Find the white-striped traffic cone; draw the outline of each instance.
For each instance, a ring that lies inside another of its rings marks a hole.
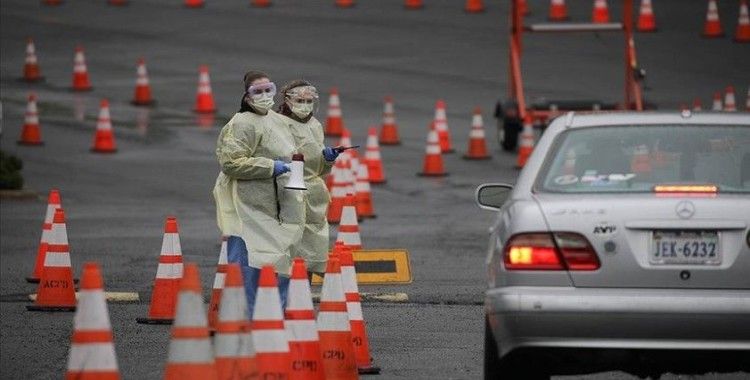
[[[291,357],[285,327],[279,292],[277,286],[277,279],[273,266],[264,266],[261,270],[256,296],[253,314],[252,329],[253,340],[256,351],[256,360],[260,379],[287,379],[291,369]]]
[[[735,98],[735,94],[733,86],[728,86],[725,91],[724,104],[723,110],[726,112],[735,112],[737,111]]]
[[[55,212],[44,264],[37,290],[37,295],[34,305],[26,306],[27,310],[34,311],[76,311],[76,303],[74,285],[65,219],[65,214],[62,208],[57,208]]]
[[[455,152],[452,146],[450,134],[448,126],[446,111],[446,106],[444,100],[437,100],[436,105],[433,126],[438,135],[441,152],[442,154]]]
[[[362,248],[357,217],[355,194],[349,193],[345,199],[342,214],[341,221],[338,227],[338,230],[336,242],[339,242],[353,250],[358,250]]]
[[[321,360],[322,356],[321,352],[318,332],[316,324],[306,265],[302,258],[297,257],[293,260],[291,277],[288,292],[287,307],[284,313],[285,317],[285,327],[288,335],[291,360],[291,367],[290,380],[321,380],[325,378],[325,374]]]
[[[219,379],[254,379],[258,375],[254,344],[252,338],[248,307],[242,275],[239,264],[233,263],[227,265],[226,278],[220,304],[216,332],[214,336],[215,362]]]
[[[372,184],[381,184],[386,182],[386,177],[384,172],[377,134],[377,129],[374,127],[369,127],[366,145],[366,149],[364,161],[368,166],[369,178],[369,182]]]
[[[170,215],[166,220],[159,262],[151,298],[149,313],[147,318],[137,318],[137,323],[160,324],[171,324],[174,318],[177,299],[177,294],[183,274],[183,267],[181,247],[178,229],[177,219]]]
[[[54,215],[57,208],[61,208],[61,198],[58,189],[51,189],[48,198],[48,202],[44,220],[40,242],[38,248],[33,273],[28,277],[26,277],[26,281],[32,283],[38,283],[40,279],[43,268],[46,255],[47,247],[50,237]]]
[[[209,306],[208,317],[209,327],[211,330],[215,330],[219,311],[219,305],[222,298],[221,294],[224,287],[224,284],[227,271],[227,236],[222,236],[217,269],[212,288],[212,292]]]

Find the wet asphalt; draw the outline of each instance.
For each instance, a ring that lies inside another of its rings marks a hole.
[[[73,314],[36,314],[25,311],[25,297],[36,289],[22,279],[31,272],[49,188],[61,189],[75,274],[85,261],[100,261],[107,290],[139,292],[141,303],[109,305],[120,366],[124,379],[148,379],[162,376],[168,344],[167,327],[138,325],[133,320],[146,314],[166,215],[178,216],[184,259],[199,264],[206,297],[214,274],[219,246],[211,191],[218,169],[213,152],[218,131],[237,109],[245,70],[265,70],[278,85],[297,77],[312,81],[322,92],[319,118],[324,120],[328,89],[338,86],[346,126],[352,131],[354,143],[364,145],[368,126],[380,124],[383,96],[393,95],[403,145],[381,148],[388,183],[372,187],[377,218],[364,221],[359,228],[365,248],[406,248],[410,253],[413,281],[410,285],[362,286],[364,292],[404,292],[410,297],[406,304],[368,303],[364,308],[374,357],[384,379],[477,379],[482,374],[484,264],[491,213],[479,210],[472,201],[475,187],[484,182],[515,182],[515,155],[498,150],[492,111],[497,100],[505,96],[507,85],[507,4],[487,3],[487,13],[466,15],[459,0],[427,1],[424,11],[404,11],[399,0],[361,0],[354,9],[334,9],[333,1],[276,0],[271,9],[252,9],[245,1],[209,0],[203,10],[184,9],[178,0],[133,0],[127,8],[109,7],[104,0],[70,1],[59,7],[44,7],[38,1],[4,0],[0,5],[0,94],[3,105],[1,148],[23,159],[25,188],[40,197],[30,200],[0,199],[0,378],[59,378],[64,373]],[[714,92],[734,84],[741,105],[749,82],[750,47],[722,40],[700,39],[705,3],[672,0],[655,3],[659,33],[636,35],[639,63],[647,70],[647,99],[668,110],[699,96],[707,107]],[[530,36],[524,41],[524,81],[529,98],[599,99],[614,103],[622,98],[622,36],[597,34],[576,36]],[[438,179],[420,178],[426,135],[436,99],[445,99],[455,153],[443,157],[449,176]],[[119,151],[111,156],[90,153],[100,98],[108,97]],[[15,144],[23,122],[26,96],[31,90],[38,95],[44,148],[20,147]],[[491,161],[463,161],[474,106],[482,107]],[[191,113],[200,64],[210,65],[211,84],[219,111],[214,117]],[[137,57],[146,58],[156,107],[131,107]],[[68,91],[75,45],[83,45],[94,91],[80,94]],[[23,66],[25,39],[33,36],[45,82],[32,85],[17,81]],[[727,32],[733,32],[737,11],[734,4],[722,3],[719,10]],[[579,378],[596,379],[629,379],[633,376],[615,369]],[[530,22],[543,20],[547,2],[532,0]],[[589,4],[569,4],[572,18],[587,19]],[[696,378],[744,378],[749,375],[730,371]],[[610,1],[613,15],[620,14],[619,2]]]

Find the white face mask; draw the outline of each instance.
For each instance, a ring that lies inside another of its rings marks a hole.
[[[274,104],[273,95],[267,95],[269,96],[263,95],[265,96],[256,96],[252,97],[251,104],[255,109],[261,112],[267,112]]]
[[[291,102],[293,103],[288,103],[292,112],[298,117],[302,119],[308,117],[312,112],[315,104],[309,103],[301,103]]]

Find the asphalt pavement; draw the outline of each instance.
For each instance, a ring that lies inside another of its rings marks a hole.
[[[408,295],[407,303],[366,303],[365,311],[375,363],[383,368],[382,379],[480,379],[482,371],[482,317],[487,231],[493,215],[474,206],[474,188],[484,182],[515,182],[515,155],[498,150],[492,113],[496,101],[504,97],[507,89],[508,9],[506,2],[487,2],[487,13],[466,15],[459,0],[427,0],[423,11],[405,11],[400,0],[360,0],[354,9],[336,9],[329,0],[276,0],[270,9],[252,9],[245,0],[208,0],[204,9],[184,9],[178,0],[132,0],[128,7],[108,7],[105,0],[71,0],[59,7],[44,7],[37,1],[3,0],[0,4],[0,91],[3,108],[1,148],[23,159],[25,188],[39,197],[31,200],[0,199],[0,378],[59,378],[64,373],[73,314],[38,314],[25,311],[26,296],[36,288],[23,280],[32,270],[49,188],[59,188],[66,213],[73,268],[78,275],[83,261],[100,261],[107,290],[139,292],[141,303],[109,305],[119,363],[124,379],[159,378],[163,372],[168,344],[168,327],[136,325],[135,318],[146,315],[166,215],[177,215],[185,261],[198,262],[206,296],[214,274],[220,241],[211,192],[218,169],[213,151],[218,131],[239,107],[245,70],[265,70],[278,85],[295,78],[309,79],[322,91],[318,118],[324,120],[328,89],[339,88],[344,121],[356,144],[364,144],[368,126],[380,124],[383,96],[393,95],[403,145],[381,148],[388,183],[372,187],[376,217],[359,225],[365,248],[406,248],[411,255],[412,285],[361,287],[364,292],[402,292]],[[749,82],[750,47],[730,41],[700,39],[706,3],[671,0],[655,2],[659,33],[636,35],[639,63],[647,70],[646,98],[663,109],[673,109],[700,96],[706,107],[713,93],[734,84],[741,105]],[[617,103],[623,95],[622,37],[615,35],[528,36],[524,45],[524,81],[529,98],[594,98]],[[449,176],[438,179],[419,178],[427,133],[437,98],[447,101],[448,121],[456,153],[443,157]],[[100,98],[109,98],[118,150],[113,156],[90,153]],[[44,147],[22,147],[15,144],[22,126],[26,97],[31,90],[38,95]],[[463,161],[473,108],[482,107],[491,161]],[[191,111],[201,64],[210,66],[211,85],[220,112],[214,117],[198,116]],[[130,105],[135,79],[135,63],[139,57],[145,57],[157,106],[139,109]],[[74,48],[83,45],[94,91],[80,94],[69,92]],[[20,82],[26,39],[33,36],[45,82],[32,85]],[[719,7],[726,31],[733,31],[737,11],[734,4],[722,2]],[[590,11],[589,1],[569,3],[571,17],[586,20]],[[547,1],[531,0],[530,22],[543,20]],[[583,376],[588,379],[628,379],[633,377],[618,370]],[[747,378],[747,373],[708,374],[696,378]],[[620,14],[619,2],[610,1],[612,16]]]

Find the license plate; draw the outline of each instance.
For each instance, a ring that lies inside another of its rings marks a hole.
[[[717,231],[654,231],[653,236],[650,254],[650,263],[658,265],[680,264],[703,265],[717,265],[721,264],[721,254],[718,235]]]

